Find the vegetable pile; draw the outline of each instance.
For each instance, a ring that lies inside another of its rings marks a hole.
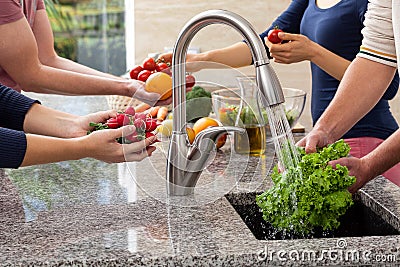
[[[131,79],[139,80],[143,82],[146,82],[150,75],[157,72],[162,72],[167,74],[170,76],[172,75],[169,61],[168,63],[161,61],[155,61],[154,58],[149,57],[144,60],[141,65],[137,65],[132,68],[129,72],[129,75]],[[192,74],[187,74],[185,77],[186,87],[189,88],[193,87],[195,84],[195,78]]]
[[[157,119],[151,117],[150,113],[136,113],[134,108],[128,107],[124,112],[118,113],[116,117],[108,119],[105,123],[98,123],[90,122],[89,126],[93,127],[93,131],[88,131],[87,135],[94,131],[106,129],[115,129],[127,125],[135,125],[136,131],[126,136],[121,137],[116,140],[122,144],[127,144],[140,141],[151,137],[155,135],[153,132],[159,124]]]
[[[278,230],[282,230],[292,232],[298,234],[307,234],[318,228],[325,230],[332,230],[337,228],[340,224],[339,219],[353,203],[352,197],[347,188],[355,182],[355,176],[349,176],[347,167],[338,164],[334,170],[327,162],[349,155],[350,147],[342,139],[324,148],[320,149],[315,153],[306,154],[303,148],[299,148],[301,159],[297,167],[290,168],[284,173],[280,173],[277,166],[274,167],[272,175],[274,186],[262,194],[256,197],[256,202],[263,212],[263,218]]]

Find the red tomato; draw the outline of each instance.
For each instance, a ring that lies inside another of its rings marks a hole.
[[[152,73],[151,71],[147,70],[142,70],[138,75],[137,79],[141,81],[146,82],[146,81],[148,78]]]
[[[275,44],[281,43],[283,41],[278,37],[278,33],[280,32],[284,32],[282,30],[277,27],[275,27],[275,28],[269,31],[267,39],[272,43]]]
[[[186,82],[186,87],[189,88],[194,86],[195,84],[195,78],[194,76],[189,74],[188,76],[187,74],[185,78]]]
[[[167,64],[163,62],[159,63],[156,65],[156,71],[159,72],[165,70],[163,69],[167,69],[169,68],[168,64]]]
[[[154,59],[155,58],[147,58],[143,63],[143,68],[146,70],[152,71],[157,69],[156,68],[157,65]]]
[[[138,74],[143,70],[142,66],[141,66],[138,65],[134,67],[130,72],[130,76],[132,79],[136,79],[138,78]]]

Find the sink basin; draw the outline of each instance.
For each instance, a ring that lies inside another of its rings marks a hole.
[[[324,231],[317,229],[312,234],[305,236],[276,230],[273,226],[262,218],[262,213],[255,202],[256,193],[244,193],[240,194],[230,194],[225,196],[257,239],[262,240],[275,240],[292,239],[315,238],[351,237],[399,235],[400,232],[384,220],[370,208],[365,205],[355,197],[354,201],[354,205],[348,209],[347,213],[340,218],[340,224],[339,228],[333,231]]]

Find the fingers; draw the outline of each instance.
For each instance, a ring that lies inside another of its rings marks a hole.
[[[129,144],[124,144],[123,147],[123,153],[126,161],[141,161],[145,158],[151,156],[152,154],[156,149],[156,147],[150,145],[153,143],[158,139],[154,135],[153,137],[142,140],[142,141]]]
[[[98,122],[102,122],[105,121],[110,118],[115,118],[117,115],[117,111],[115,110],[109,110],[105,111],[102,111],[95,113],[98,117]]]
[[[158,106],[166,106],[172,103],[172,97],[167,98],[169,99],[161,100],[157,101],[155,105]]]
[[[156,61],[159,62],[172,63],[172,54],[170,53],[166,53],[159,55],[159,56]]]
[[[152,136],[152,137],[141,140],[141,141],[128,144],[124,144],[122,145],[124,153],[128,154],[133,153],[140,152],[144,150],[147,147],[156,142],[157,138],[156,136]]]
[[[139,152],[129,154],[125,154],[125,160],[128,161],[141,161],[146,158],[152,155],[152,153],[157,149],[153,146],[149,146]]]
[[[315,153],[316,151],[318,140],[314,138],[308,138],[306,139],[305,148],[305,152],[308,153]]]
[[[299,36],[299,34],[294,34],[283,32],[279,32],[278,35],[279,38],[286,41],[298,40]]]

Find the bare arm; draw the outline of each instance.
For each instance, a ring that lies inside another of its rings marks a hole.
[[[187,64],[186,65],[187,71],[193,72],[201,70],[201,69],[214,68],[241,67],[250,65],[252,61],[252,56],[249,48],[246,43],[242,42],[237,43],[232,45],[224,48],[213,50],[208,51],[198,54],[187,54],[186,60]],[[167,53],[159,56],[158,60],[161,60],[165,62],[172,63],[172,53]]]
[[[333,100],[317,122],[314,128],[304,139],[299,142],[299,146],[305,146],[307,152],[314,152],[316,147],[322,147],[333,142],[342,136],[361,118],[372,109],[382,96],[392,80],[396,69],[393,67],[362,58],[358,57],[350,64],[340,84],[337,92]]]
[[[54,39],[53,34],[49,20],[47,14],[45,10],[38,10],[35,17],[35,22],[33,26],[33,30],[37,45],[38,51],[38,56],[41,63],[48,66],[60,69],[67,70],[79,73],[86,74],[115,79],[119,79],[119,77],[93,69],[83,65],[67,59],[58,56],[54,49]]]
[[[87,157],[91,157],[97,159],[107,162],[140,161],[144,158],[151,155],[156,148],[148,145],[154,142],[156,138],[154,137],[135,143],[129,144],[118,144],[115,139],[123,135],[123,131],[132,132],[132,129],[128,131],[129,125],[122,128],[97,131],[89,135],[80,138],[64,139],[31,134],[27,134],[27,147],[24,159],[21,166],[25,166],[55,162],[67,160],[75,160]]]
[[[275,58],[275,62],[287,64],[299,62],[306,60],[313,62],[330,75],[338,80],[342,79],[345,71],[350,64],[350,61],[337,55],[318,44],[310,40],[306,36],[299,34],[279,33],[279,36],[282,40],[291,41],[283,44],[273,44],[266,42],[270,49],[271,56]]]
[[[379,175],[380,175],[392,167],[400,161],[400,130],[398,130],[393,134],[379,146],[371,152],[365,156],[359,159],[354,157],[349,157],[343,158],[333,161],[328,164],[335,166],[339,164],[343,166],[347,166],[349,170],[349,174],[356,177],[356,183],[349,188],[350,193],[355,193],[359,189]]]
[[[68,138],[85,136],[88,130],[92,130],[88,123],[93,122],[103,122],[112,117],[116,117],[117,112],[112,110],[106,111],[102,111],[83,116],[78,116],[52,109],[35,103],[29,110],[25,117],[23,129],[27,133],[59,137]]]
[[[75,95],[107,95],[114,94],[137,98],[152,105],[158,101],[160,95],[155,93],[147,93],[144,89],[144,83],[136,80],[129,79],[111,78],[103,77],[66,70],[56,68],[44,65],[38,60],[38,49],[35,38],[25,18],[19,20],[11,23],[0,25],[0,32],[3,41],[0,47],[0,66],[20,85],[23,90],[44,93],[53,93]],[[170,99],[157,103],[162,104],[170,102]]]

